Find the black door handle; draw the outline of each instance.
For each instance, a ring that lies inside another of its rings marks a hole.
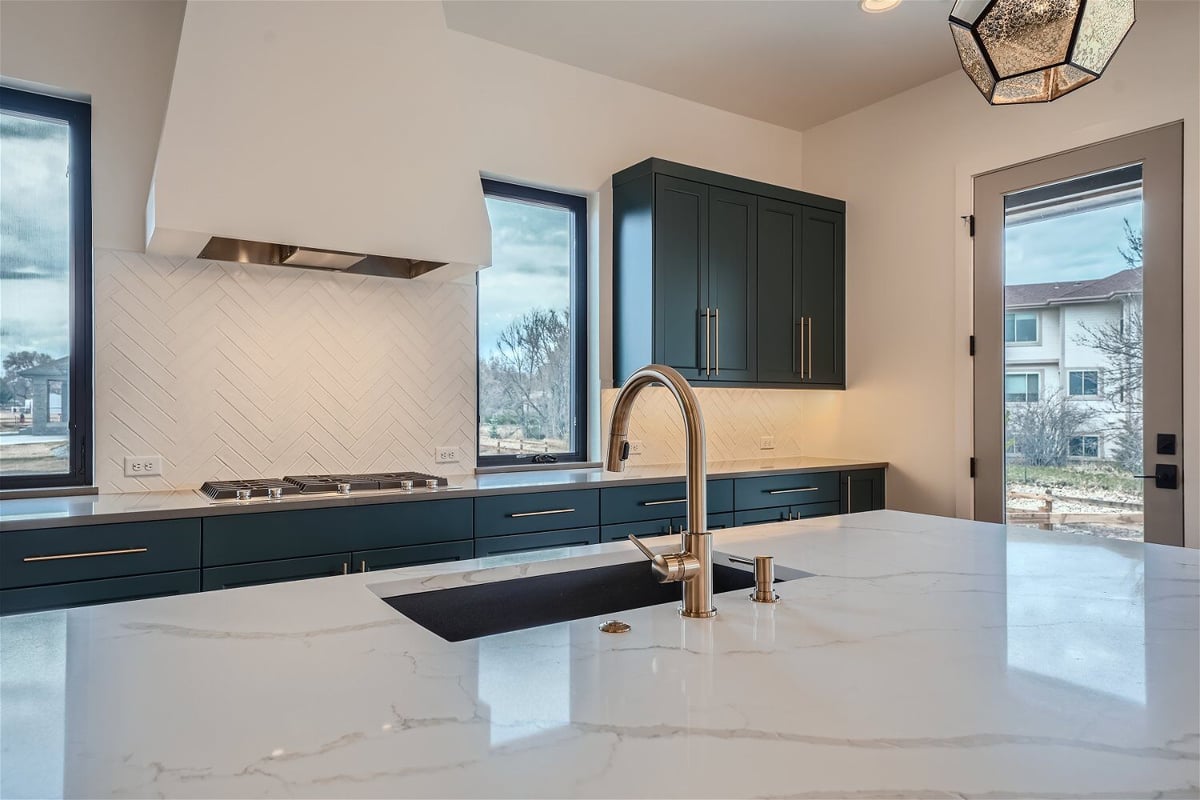
[[[1148,475],[1137,475],[1132,477],[1147,479],[1153,479],[1155,482],[1155,488],[1164,489],[1178,489],[1178,469],[1177,465],[1169,464],[1156,464],[1154,474]]]

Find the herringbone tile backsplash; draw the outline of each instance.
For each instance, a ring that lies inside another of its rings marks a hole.
[[[96,434],[96,480],[103,493],[195,487],[210,479],[347,471],[366,472],[402,468],[444,473],[469,472],[474,467],[476,402],[475,290],[473,285],[418,282],[99,250],[95,262]],[[779,390],[697,389],[706,417],[710,461],[800,454],[799,393]],[[644,443],[636,464],[683,463],[682,425],[673,398],[663,389],[652,389],[640,398],[630,434]],[[137,479],[123,477],[124,456],[162,455],[163,476]],[[435,446],[459,446],[463,461],[450,467],[432,463]],[[606,389],[600,397],[605,428],[616,391]],[[774,435],[775,451],[759,451],[758,437]]]
[[[194,487],[208,479],[402,468],[434,471],[433,448],[455,444],[469,459],[475,448],[475,291],[472,285],[425,283],[100,250],[95,254],[96,480],[103,492]],[[123,478],[123,457],[158,453],[164,458],[162,478]],[[474,463],[466,461],[457,470],[469,471]]]
[[[800,392],[790,390],[734,388],[697,388],[696,393],[704,413],[708,461],[741,460],[765,457],[788,457],[801,455],[800,416]],[[646,390],[638,397],[630,425],[630,439],[643,442],[643,454],[631,458],[631,465],[684,464],[685,458],[683,421],[677,403],[667,389],[654,387]],[[604,390],[601,395],[603,436],[607,437],[609,420],[617,390]],[[775,448],[766,452],[758,448],[761,436],[773,436]]]

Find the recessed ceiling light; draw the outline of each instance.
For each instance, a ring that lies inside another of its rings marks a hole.
[[[860,7],[864,12],[871,13],[881,13],[890,11],[897,7],[902,0],[860,0]]]

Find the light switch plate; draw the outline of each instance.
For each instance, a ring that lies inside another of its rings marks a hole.
[[[155,454],[147,456],[124,456],[124,477],[139,477],[160,476],[162,472],[162,455]]]

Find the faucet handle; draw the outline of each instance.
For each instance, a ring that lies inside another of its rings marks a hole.
[[[660,554],[655,553],[634,535],[630,534],[628,538],[651,562],[652,571],[660,583],[676,582],[681,581],[697,573],[700,568],[699,562],[695,557],[683,552]]]

